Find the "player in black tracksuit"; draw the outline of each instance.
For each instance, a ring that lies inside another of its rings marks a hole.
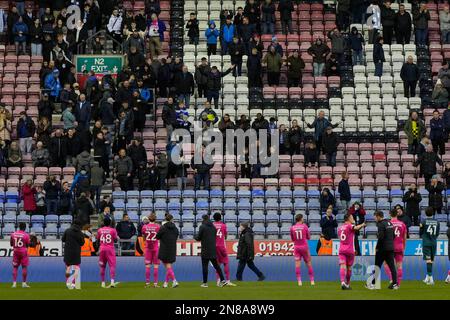
[[[392,282],[389,286],[389,289],[398,289],[397,276],[397,271],[395,266],[394,253],[394,229],[392,223],[388,220],[384,219],[384,214],[380,211],[375,211],[375,218],[377,222],[377,229],[378,227],[377,237],[378,239],[376,248],[375,265],[381,268],[385,261],[388,266],[392,275]]]

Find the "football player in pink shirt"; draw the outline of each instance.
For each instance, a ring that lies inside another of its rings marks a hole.
[[[402,266],[407,236],[407,227],[402,221],[398,220],[398,211],[395,209],[390,212],[391,218],[391,222],[394,228],[394,257],[396,265],[398,277],[397,283],[400,284],[403,274]],[[388,266],[386,264],[384,265],[386,273],[392,282],[392,275]]]
[[[297,281],[299,286],[302,286],[301,271],[301,260],[303,259],[307,266],[311,285],[314,286],[315,284],[314,280],[314,276],[308,244],[308,240],[310,240],[310,234],[308,226],[304,223],[302,214],[297,214],[295,217],[296,224],[293,225],[290,229],[290,233],[291,239],[294,243],[295,270]]]
[[[160,262],[158,258],[159,242],[156,235],[160,229],[160,225],[156,223],[156,213],[151,213],[149,217],[143,217],[142,221],[144,225],[141,232],[146,242],[144,257],[145,257],[145,269],[146,287],[150,286],[150,278],[151,266],[153,266],[153,272],[154,280],[153,284],[155,288],[159,287],[158,284],[158,272]]]
[[[352,268],[355,257],[355,231],[358,231],[364,227],[365,227],[365,223],[355,226],[355,221],[352,214],[348,213],[344,215],[344,224],[338,228],[338,237],[340,241],[339,252],[338,251],[339,257],[340,272],[341,288],[344,290],[351,290],[350,283]]]
[[[19,266],[22,266],[22,288],[29,288],[29,286],[26,282],[27,278],[27,267],[29,266],[28,247],[30,240],[29,234],[25,232],[26,228],[26,224],[22,222],[19,225],[19,230],[13,233],[10,238],[10,244],[13,248],[13,283],[12,288],[16,288],[16,284]]]
[[[105,279],[105,275],[106,265],[109,265],[111,283],[108,288],[115,288],[119,283],[115,283],[116,263],[116,256],[114,244],[118,238],[116,229],[112,228],[111,225],[112,221],[108,218],[104,218],[103,227],[98,230],[96,238],[99,243],[99,261],[101,281],[102,281],[101,286],[102,288],[106,288]]]
[[[221,213],[217,212],[213,216],[214,221],[213,224],[216,229],[216,251],[217,261],[219,265],[223,264],[224,268],[225,278],[228,286],[236,286],[235,284],[231,283],[230,278],[229,263],[229,259],[227,251],[225,242],[227,235],[227,228],[226,224],[222,222],[222,217]],[[221,285],[220,279],[218,274],[216,272],[217,286]]]

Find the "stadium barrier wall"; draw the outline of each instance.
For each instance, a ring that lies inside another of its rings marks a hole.
[[[65,266],[62,257],[31,257],[29,271],[29,282],[65,282]],[[272,257],[255,257],[255,263],[267,277],[267,281],[295,281],[295,270],[293,257]],[[143,257],[117,257],[117,272],[116,281],[127,282],[144,282],[145,276],[145,269]],[[196,281],[200,283],[202,278],[200,257],[178,257],[174,267],[174,271],[179,282]],[[312,260],[316,281],[332,281],[339,282],[338,256],[314,256]],[[403,265],[404,275],[404,280],[421,280],[425,277],[426,267],[422,257],[405,257]],[[83,257],[81,266],[82,282],[100,282],[99,274],[98,257]],[[363,281],[367,280],[366,269],[374,263],[374,257],[365,257],[356,257],[355,263],[353,267],[353,281]],[[440,255],[435,261],[434,274],[435,280],[443,281],[447,275],[447,271],[450,266],[448,258]],[[12,282],[12,258],[0,258],[0,282]],[[237,260],[230,256],[230,264],[231,280],[235,279]],[[244,280],[255,281],[256,277],[247,267],[244,273]],[[307,269],[302,262],[302,277],[304,282],[309,281]],[[164,280],[164,267],[160,265],[159,279]],[[210,280],[215,281],[214,269],[210,266]],[[386,280],[384,269],[381,277]],[[19,282],[21,277],[19,272]]]
[[[259,256],[292,256],[294,248],[292,241],[282,240],[255,240],[255,254]],[[186,241],[182,240],[177,242],[177,254],[180,256],[196,256],[200,254],[201,250],[201,245],[198,241],[188,240]],[[62,242],[59,240],[41,240],[44,251],[44,256],[54,257],[63,255]],[[422,240],[408,239],[405,251],[405,256],[422,256]],[[377,240],[360,240],[360,248],[362,256],[374,256]],[[9,241],[2,240],[0,243],[0,257],[8,257],[12,256],[12,250]],[[436,256],[448,256],[448,240],[438,240]],[[238,242],[236,240],[226,241],[228,254],[232,256],[236,255]],[[316,256],[317,239],[308,241],[311,255]],[[338,256],[339,244],[339,240],[333,240],[333,246],[332,255]]]

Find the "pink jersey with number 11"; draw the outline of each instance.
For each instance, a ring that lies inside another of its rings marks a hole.
[[[227,228],[226,224],[220,221],[216,222],[213,222],[214,225],[216,229],[216,247],[226,247],[225,242],[226,236],[227,238]]]
[[[310,238],[310,234],[308,226],[305,224],[297,223],[290,228],[290,235],[295,247],[301,247],[308,246],[308,242],[307,242]]]
[[[339,254],[347,254],[354,255],[355,253],[355,249],[354,242],[355,232],[354,227],[352,224],[346,223],[344,224],[338,228],[338,236],[340,241]]]

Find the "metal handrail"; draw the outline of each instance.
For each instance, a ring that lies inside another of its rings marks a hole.
[[[105,40],[110,40],[117,45],[118,50],[117,54],[121,54],[124,52],[123,45],[123,44],[116,40],[105,31],[107,30],[100,30],[91,36],[85,41],[77,46],[77,53],[80,54],[82,45],[84,45],[87,47],[92,47],[92,43],[94,42],[95,38],[99,36],[105,38]]]

